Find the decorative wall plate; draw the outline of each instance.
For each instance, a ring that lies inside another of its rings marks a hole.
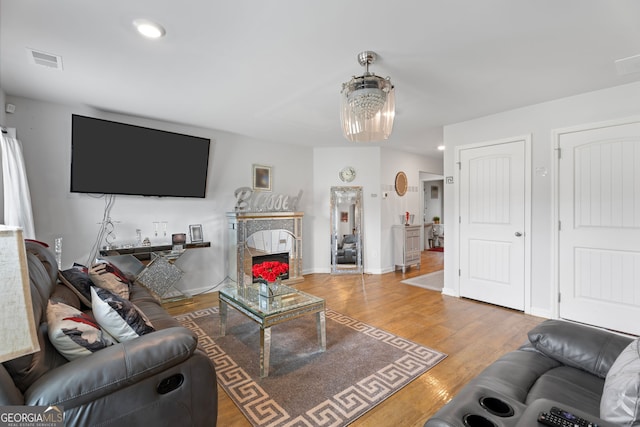
[[[401,171],[397,173],[395,180],[395,187],[396,193],[400,196],[402,196],[406,194],[408,187],[408,182],[406,174]]]

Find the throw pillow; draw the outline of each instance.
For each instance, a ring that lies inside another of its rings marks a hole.
[[[151,323],[145,315],[132,302],[117,295],[105,289],[95,287],[91,287],[93,314],[100,326],[107,331],[117,340],[121,342],[133,339],[145,334],[155,331]]]
[[[83,304],[88,307],[91,307],[91,297],[90,288],[94,285],[89,276],[87,267],[76,263],[74,263],[73,267],[67,270],[60,271],[58,276],[61,282],[75,293]]]
[[[58,302],[63,303],[76,309],[80,310],[82,306],[78,295],[74,292],[68,287],[61,284],[59,284],[54,287],[54,289],[49,298],[49,301]]]
[[[50,341],[57,350],[66,358],[70,360],[89,355],[97,351],[114,344],[113,338],[107,333],[102,330],[95,321],[86,314],[75,308],[60,302],[48,301],[47,311],[48,333]]]
[[[110,291],[125,299],[129,299],[130,289],[130,280],[116,267],[110,263],[99,262],[101,263],[94,264],[89,271],[89,276],[94,284],[99,287]]]
[[[25,242],[32,242],[40,245],[46,248],[49,248],[49,245],[46,243],[38,240],[30,239],[24,239]]]
[[[600,407],[600,418],[622,426],[637,426],[640,422],[640,340],[636,339],[629,344],[616,359],[606,376]]]
[[[352,234],[353,235],[344,235],[343,242],[343,244],[347,244],[347,243],[356,245],[355,244],[356,242],[356,236]]]

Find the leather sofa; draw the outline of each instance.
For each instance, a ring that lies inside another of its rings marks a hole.
[[[548,320],[538,325],[528,333],[528,342],[515,351],[506,354],[490,365],[466,385],[456,396],[425,423],[425,427],[524,426],[537,426],[537,416],[555,406],[581,417],[601,427],[620,425],[600,419],[603,390],[608,372],[620,354],[631,346],[632,338],[607,331],[561,320]]]
[[[151,321],[155,331],[125,342],[116,343],[86,356],[70,360],[62,356],[50,342],[47,330],[47,305],[50,298],[71,303],[75,295],[58,282],[58,267],[51,251],[38,243],[26,242],[27,258],[35,322],[38,327],[39,352],[0,364],[0,406],[63,406],[66,427],[76,426],[110,425],[131,426],[147,425],[168,426],[215,426],[217,421],[217,385],[214,367],[209,358],[197,346],[197,338],[187,329],[179,325],[161,306],[144,287],[135,284],[131,286],[130,299]]]

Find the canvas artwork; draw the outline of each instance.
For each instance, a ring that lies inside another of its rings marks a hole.
[[[253,165],[253,189],[260,191],[271,191],[272,187],[271,180],[271,167],[267,166],[257,165]]]

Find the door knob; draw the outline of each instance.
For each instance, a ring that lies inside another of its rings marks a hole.
[[[520,232],[515,232],[515,236],[517,237],[521,237],[522,235],[522,233]]]

